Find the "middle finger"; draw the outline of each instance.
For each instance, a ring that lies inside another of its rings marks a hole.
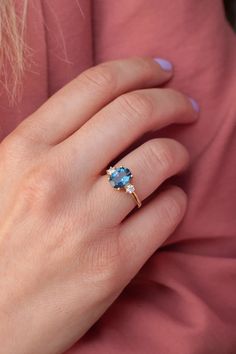
[[[79,166],[86,166],[86,176],[94,177],[104,169],[113,160],[136,140],[146,132],[156,130],[173,123],[189,123],[194,122],[198,115],[191,102],[187,97],[179,92],[172,89],[153,89],[148,89],[135,91],[122,95],[101,110],[80,129],[63,142],[55,147],[62,156],[66,156],[64,163],[68,168],[76,163]],[[75,171],[75,178],[77,176]]]

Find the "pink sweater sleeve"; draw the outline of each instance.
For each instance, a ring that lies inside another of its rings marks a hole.
[[[235,102],[236,88],[236,38],[225,19],[222,1],[168,0],[94,0],[94,54],[96,62],[136,55],[148,55],[170,59],[175,65],[175,78],[169,85],[199,100],[202,112],[198,123],[188,127],[167,129],[161,134],[176,138],[187,146],[191,153],[192,162],[189,171],[177,181],[189,195],[189,209],[183,223],[168,241],[147,263],[118,300],[90,331],[68,354],[108,354],[129,353],[192,354],[236,354],[236,171],[236,106]]]

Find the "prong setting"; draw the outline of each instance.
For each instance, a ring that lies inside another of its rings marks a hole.
[[[125,187],[126,192],[130,194],[131,194],[135,192],[135,188],[134,185],[130,184],[127,184]]]
[[[124,189],[127,184],[129,184],[131,179],[132,179],[132,175],[131,171],[127,168],[123,166],[119,166],[121,167],[113,168],[115,167],[110,167],[107,171],[108,177],[109,183],[110,181],[111,186],[117,190],[122,189]]]
[[[113,173],[117,170],[113,167],[110,167],[110,168],[106,170],[107,175],[109,176],[113,175],[111,174]]]

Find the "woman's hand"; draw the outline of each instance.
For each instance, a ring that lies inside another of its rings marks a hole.
[[[104,175],[111,162],[145,132],[158,129],[173,123],[190,123],[196,119],[197,114],[188,98],[174,90],[153,88],[166,82],[172,76],[172,72],[163,70],[159,64],[148,58],[133,58],[104,63],[85,71],[51,98],[37,111],[21,123],[0,145],[0,290],[0,334],[1,352],[5,354],[48,354],[61,353],[81,337],[111,304],[144,263],[173,231],[183,217],[186,206],[186,197],[183,191],[175,186],[165,190],[135,213],[129,214],[135,206],[133,199],[126,193],[113,190]],[[188,161],[188,153],[180,143],[169,139],[155,139],[147,142],[121,159],[117,164],[129,167],[133,173],[137,193],[142,200],[150,196],[164,180],[186,168]]]

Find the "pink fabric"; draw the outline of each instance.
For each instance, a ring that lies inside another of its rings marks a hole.
[[[199,100],[202,111],[199,122],[189,127],[168,128],[160,134],[175,137],[185,144],[191,152],[192,162],[191,168],[178,182],[187,192],[190,199],[188,212],[182,224],[166,243],[147,263],[116,302],[80,342],[71,349],[67,354],[165,353],[172,354],[236,354],[236,348],[236,193],[236,128],[236,107],[235,103],[236,83],[236,37],[225,20],[222,0],[121,0],[117,1],[105,0],[58,0],[42,1],[37,0],[30,2],[28,26],[28,44],[33,50],[32,70],[26,76],[22,102],[17,106],[9,107],[5,93],[0,96],[0,134],[3,139],[17,124],[46,100],[52,94],[87,67],[109,59],[139,55],[158,56],[169,59],[175,64],[175,78],[169,85]]]

